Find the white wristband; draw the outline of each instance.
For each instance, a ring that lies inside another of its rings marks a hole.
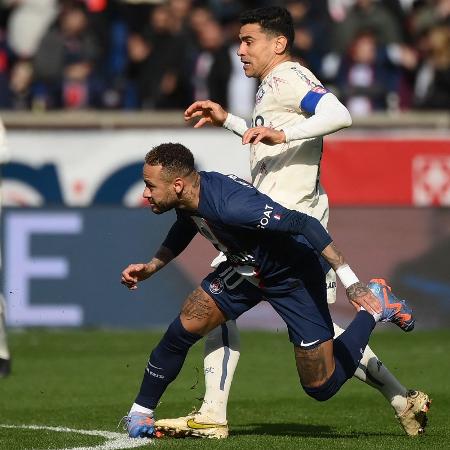
[[[336,269],[336,273],[342,283],[346,289],[350,286],[358,282],[359,282],[359,280],[348,264],[344,264]]]

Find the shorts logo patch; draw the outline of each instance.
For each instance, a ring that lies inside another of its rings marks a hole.
[[[224,284],[221,278],[215,278],[210,284],[209,289],[211,293],[215,294],[219,294],[223,291],[224,287]]]

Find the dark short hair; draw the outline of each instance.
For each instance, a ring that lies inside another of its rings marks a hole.
[[[164,143],[155,147],[146,154],[145,159],[145,163],[152,166],[161,165],[169,177],[186,176],[195,171],[195,166],[194,157],[190,150],[181,144],[179,143]]]
[[[264,32],[276,35],[282,35],[286,37],[287,41],[287,48],[288,53],[291,49],[294,41],[295,34],[292,16],[286,8],[275,6],[269,6],[246,11],[241,14],[239,19],[242,25],[258,23]]]

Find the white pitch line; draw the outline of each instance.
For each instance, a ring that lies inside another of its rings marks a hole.
[[[117,450],[134,448],[153,443],[152,439],[142,439],[130,438],[122,433],[98,430],[92,430],[74,429],[63,427],[56,427],[32,425],[12,425],[0,424],[0,427],[4,428],[21,429],[42,430],[46,430],[59,432],[76,433],[80,434],[105,437],[106,441],[105,443],[95,446],[85,447],[75,447],[60,449],[53,449],[56,450]]]

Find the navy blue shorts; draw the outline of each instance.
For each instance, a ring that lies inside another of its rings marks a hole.
[[[260,287],[257,279],[253,277],[241,276],[227,261],[218,266],[216,270],[208,275],[201,283],[203,290],[211,296],[228,319],[235,319],[262,301],[268,301],[287,325],[290,341],[299,346],[312,348],[323,342],[332,339],[334,335],[332,320],[329,311],[326,296],[326,290],[325,275],[323,271],[308,277],[290,277],[269,288]]]

